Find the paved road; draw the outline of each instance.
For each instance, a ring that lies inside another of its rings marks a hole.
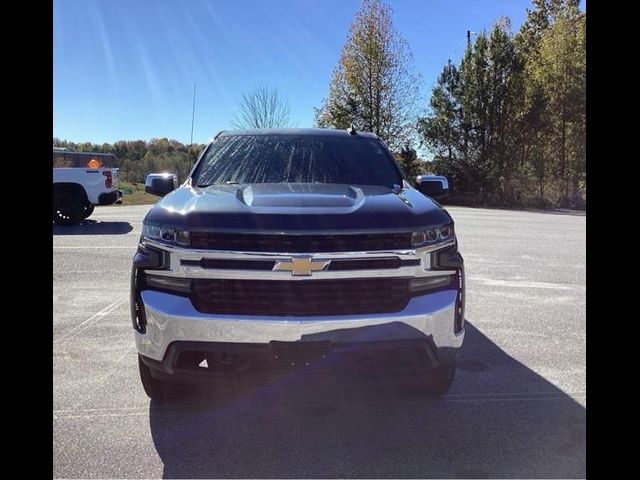
[[[53,473],[56,478],[294,477],[333,478],[337,477],[396,478],[461,477],[576,478],[585,476],[586,349],[585,340],[586,216],[451,207],[468,273],[467,334],[455,382],[448,396],[433,401],[376,376],[349,381],[326,379],[318,382],[297,374],[274,382],[256,380],[254,385],[216,384],[217,394],[200,390],[172,405],[162,406],[149,401],[139,385],[135,351],[128,310],[128,282],[130,261],[136,246],[146,206],[98,207],[88,223],[77,227],[54,227],[54,350]]]

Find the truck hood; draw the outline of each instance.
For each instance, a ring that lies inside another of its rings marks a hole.
[[[286,184],[219,185],[202,188],[185,186],[179,188],[162,199],[150,210],[145,218],[145,223],[174,226],[179,229],[261,233],[294,232],[321,232],[412,231],[430,225],[444,224],[452,221],[448,213],[432,200],[409,186],[397,193],[387,187],[343,184],[299,184]]]

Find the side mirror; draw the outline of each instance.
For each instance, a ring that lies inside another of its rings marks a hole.
[[[416,178],[416,188],[425,195],[434,198],[441,198],[446,196],[449,192],[449,187],[447,178],[445,176],[427,175],[418,175]]]
[[[158,196],[164,196],[176,189],[178,186],[178,179],[176,174],[168,173],[153,173],[148,175],[147,176],[145,182],[145,192]]]

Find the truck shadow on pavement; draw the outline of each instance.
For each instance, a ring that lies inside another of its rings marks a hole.
[[[156,449],[164,465],[164,478],[510,478],[583,478],[586,474],[586,409],[567,394],[507,354],[467,321],[465,344],[460,353],[456,378],[449,394],[440,398],[429,398],[376,371],[350,378],[327,376],[314,377],[299,369],[279,379],[251,378],[240,383],[234,380],[216,382],[211,389],[195,389],[190,395],[163,405],[152,401],[150,407],[150,429]],[[575,392],[575,396],[582,397],[584,392]]]
[[[91,220],[84,220],[83,222],[77,225],[64,226],[53,224],[53,235],[108,235],[127,234],[133,230],[133,226],[128,222],[123,222],[119,221],[115,222],[106,222]]]

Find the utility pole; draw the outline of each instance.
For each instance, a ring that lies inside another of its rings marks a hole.
[[[194,126],[195,110],[195,102],[196,90],[196,86],[194,83],[193,98],[192,117],[191,133],[190,144],[191,146],[193,143],[193,130]]]

